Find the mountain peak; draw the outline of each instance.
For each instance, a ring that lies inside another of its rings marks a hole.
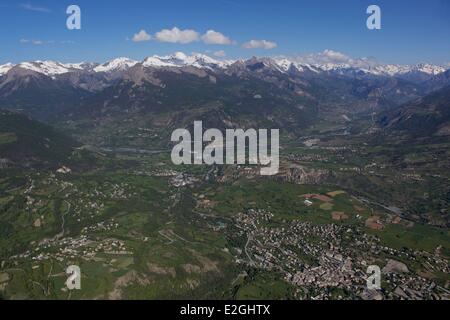
[[[94,68],[95,73],[96,72],[106,72],[123,71],[128,69],[139,63],[138,61],[133,60],[126,57],[120,57],[115,59],[114,59],[107,62]]]
[[[52,76],[69,72],[70,68],[61,63],[53,61],[41,61],[37,60],[39,61],[28,62],[24,62],[17,65],[23,69],[25,69],[33,71],[44,74],[48,76]]]
[[[165,56],[159,56],[155,55],[147,58],[142,63],[144,67],[182,67],[191,66],[196,67],[201,69],[205,68],[209,69],[220,68],[224,68],[231,63],[217,60],[210,57],[204,54],[196,53],[189,56],[182,52],[177,52],[173,54]]]

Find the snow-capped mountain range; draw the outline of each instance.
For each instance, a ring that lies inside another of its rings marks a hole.
[[[49,76],[53,76],[71,72],[82,71],[86,71],[98,73],[102,72],[107,73],[120,71],[124,71],[140,63],[144,67],[162,68],[165,67],[169,68],[184,67],[190,66],[202,69],[215,69],[219,68],[223,69],[235,62],[233,61],[220,61],[203,54],[194,54],[189,56],[181,52],[176,52],[175,54],[166,56],[158,56],[156,55],[148,57],[141,62],[124,57],[114,59],[103,64],[82,62],[83,63],[63,63],[52,61],[37,61],[20,63],[16,65],[9,63],[0,66],[0,75],[6,74],[15,67],[33,71]]]
[[[174,54],[165,56],[159,56],[155,55],[148,57],[141,62],[124,57],[114,59],[103,64],[82,62],[83,63],[63,63],[52,61],[37,61],[20,63],[16,65],[9,63],[0,66],[0,76],[4,75],[12,69],[17,67],[23,69],[29,70],[49,76],[54,76],[72,72],[114,73],[127,70],[137,65],[140,65],[145,68],[177,68],[190,66],[195,68],[213,70],[222,69],[226,69],[237,63],[247,63],[243,60],[218,60],[203,54],[186,55],[180,51]],[[324,72],[331,72],[339,74],[348,74],[348,72],[353,72],[381,76],[397,76],[415,73],[432,76],[445,72],[448,69],[442,66],[428,64],[406,65],[381,64],[353,65],[350,63],[324,63],[320,64],[297,62],[293,59],[283,58],[253,58],[253,60],[262,62],[266,66],[285,73],[293,69],[299,72],[309,71],[317,73]]]

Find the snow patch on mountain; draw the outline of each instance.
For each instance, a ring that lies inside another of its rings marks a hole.
[[[165,56],[158,56],[156,55],[146,58],[143,63],[143,67],[182,67],[191,66],[202,69],[204,68],[212,70],[218,68],[224,68],[233,62],[227,61],[220,61],[203,54],[194,54],[189,56],[181,52],[177,52],[173,54]]]
[[[8,64],[0,65],[0,76],[7,73],[10,69],[11,69],[15,66],[11,63],[6,63]]]
[[[96,72],[106,72],[123,71],[128,69],[134,66],[140,62],[124,57],[120,57],[98,66],[93,69]]]
[[[66,73],[71,71],[71,69],[63,64],[58,62],[52,61],[36,61],[32,62],[24,62],[17,65],[18,67],[29,70],[44,74],[48,76],[52,76]]]
[[[68,63],[64,64],[64,66],[71,70],[80,71],[91,71],[96,67],[100,65],[98,63],[86,62],[81,62],[79,63]]]

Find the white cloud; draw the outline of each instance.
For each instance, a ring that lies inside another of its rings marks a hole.
[[[23,3],[25,4],[20,4],[20,8],[24,9],[25,10],[39,12],[45,13],[49,13],[52,11],[49,9],[44,7],[40,7],[32,5],[29,3]]]
[[[214,56],[222,58],[226,56],[226,55],[225,51],[221,50],[214,52]]]
[[[175,27],[171,30],[167,29],[163,29],[155,34],[155,38],[159,41],[164,42],[185,44],[190,43],[195,41],[199,41],[200,37],[199,33],[193,30],[188,29],[184,30],[180,30],[179,28]]]
[[[42,45],[63,44],[74,44],[75,42],[71,40],[64,40],[60,41],[50,40],[30,39],[27,39],[23,38],[18,41],[22,44]]]
[[[142,42],[151,40],[151,35],[150,35],[143,29],[141,30],[133,36],[132,41],[137,42]]]
[[[250,40],[242,45],[243,48],[250,49],[264,49],[268,50],[273,49],[277,47],[277,44],[274,42],[269,41],[265,40]]]
[[[202,41],[207,44],[208,44],[229,45],[233,43],[232,40],[221,33],[213,30],[208,30],[202,37]]]
[[[137,42],[148,41],[154,39],[158,41],[163,42],[185,44],[191,43],[197,41],[202,41],[206,44],[223,45],[230,45],[236,43],[228,37],[221,33],[214,30],[209,30],[203,35],[196,31],[191,29],[186,29],[182,30],[177,27],[170,29],[164,29],[152,35],[149,34],[143,29],[138,33],[133,36],[132,41]]]
[[[320,53],[315,56],[322,58],[324,60],[335,62],[347,62],[350,58],[350,57],[340,52],[335,51],[327,49]]]
[[[55,41],[46,41],[35,39],[31,40],[27,39],[20,39],[19,43],[26,44],[30,43],[34,45],[40,45],[53,43]]]
[[[351,66],[364,68],[376,66],[378,64],[377,61],[372,58],[353,58],[343,53],[327,49],[322,52],[318,53],[298,55],[290,57],[289,59],[295,62],[306,64],[318,65],[329,64],[346,64]]]

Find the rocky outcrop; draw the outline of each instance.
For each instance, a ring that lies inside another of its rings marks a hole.
[[[386,274],[389,273],[408,273],[409,271],[408,267],[403,263],[395,260],[390,259],[387,263],[387,265],[383,268],[382,272]]]
[[[325,184],[335,175],[331,170],[317,169],[313,169],[298,165],[291,165],[291,166],[281,171],[278,177],[280,180],[297,184]]]

